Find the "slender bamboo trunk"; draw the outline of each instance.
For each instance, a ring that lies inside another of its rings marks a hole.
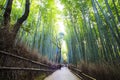
[[[115,11],[117,16],[118,21],[120,24],[120,16],[117,8],[115,2],[115,0],[112,0],[112,2],[114,6]]]
[[[112,18],[112,20],[114,24],[114,26],[116,30],[118,37],[115,38],[118,40],[118,41],[120,45],[119,39],[120,41],[120,34],[119,30],[115,21],[115,17],[114,16],[108,3],[108,0],[105,0],[105,1],[108,11],[110,14]]]
[[[104,35],[101,30],[101,25],[102,23],[100,17],[98,13],[98,11],[96,7],[95,2],[96,1],[92,0],[92,4],[94,12],[95,17],[97,24],[99,33],[100,39],[102,46],[104,57],[107,62],[108,60],[107,53],[104,41],[104,36],[102,35]]]

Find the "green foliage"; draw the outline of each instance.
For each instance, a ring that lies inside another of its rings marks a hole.
[[[64,25],[64,35],[65,33],[64,40],[66,41],[68,49],[68,61],[70,61],[70,63],[77,63],[82,60],[89,62],[87,61],[95,62],[103,60],[109,61],[118,60],[120,56],[119,51],[120,53],[120,25],[119,27],[120,21],[119,22],[120,16],[120,1],[118,0],[31,0],[31,4],[29,17],[28,18],[24,23],[21,28],[19,32],[19,37],[22,39],[20,40],[27,43],[31,49],[36,48],[37,48],[40,53],[45,56],[48,56],[50,60],[55,60],[57,38],[56,38],[59,33],[62,26],[62,21]],[[13,4],[12,8],[13,6],[11,17],[11,24],[14,24],[17,20],[22,14],[24,10],[24,6],[25,2],[24,0],[14,0]],[[0,0],[0,21],[2,21],[2,18],[4,10],[5,2],[4,0]],[[61,11],[59,7],[62,5],[64,7]]]

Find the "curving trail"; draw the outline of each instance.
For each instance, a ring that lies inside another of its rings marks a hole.
[[[76,76],[66,67],[62,67],[61,69],[56,71],[51,75],[44,79],[45,80],[81,80]]]

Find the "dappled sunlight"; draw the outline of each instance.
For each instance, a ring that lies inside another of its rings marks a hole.
[[[58,24],[58,33],[62,32],[62,33],[66,34],[64,23],[61,21],[56,23]]]
[[[18,7],[15,8],[21,8],[21,4],[18,0],[14,1],[16,2],[16,6]]]
[[[57,20],[55,24],[56,24],[57,29],[57,33],[61,33],[61,32],[65,34],[66,34],[65,28],[64,21],[62,13],[63,13],[64,5],[63,6],[60,2],[60,0],[55,0],[56,7],[58,10],[59,11],[60,11],[60,13],[58,12],[56,15]]]
[[[120,21],[120,0],[0,0],[0,80],[42,80],[49,74],[53,72],[52,78],[48,77],[48,80],[77,80],[77,78],[71,73],[72,71],[79,75],[81,80],[120,80]],[[87,77],[91,78],[93,79],[87,79]],[[69,68],[71,71],[70,73]],[[35,77],[40,76],[37,78]],[[86,74],[83,73],[88,73]]]
[[[56,5],[59,10],[62,11],[64,8],[64,4],[63,6],[60,2],[60,0],[55,0]]]
[[[61,48],[61,52],[63,60],[67,60],[68,54],[68,50],[66,42],[64,38],[67,34],[66,31],[64,23],[64,17],[63,19],[64,15],[61,13],[63,13],[64,5],[63,6],[60,2],[60,0],[55,0],[55,1],[57,8],[60,12],[59,14],[58,12],[56,16],[57,20],[56,24],[57,30],[57,34],[61,34],[60,33],[64,34],[64,36],[62,40]]]

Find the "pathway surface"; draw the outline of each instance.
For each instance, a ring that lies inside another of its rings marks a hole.
[[[67,67],[62,67],[61,69],[56,71],[51,75],[44,79],[45,80],[80,80],[77,76],[72,73]]]

